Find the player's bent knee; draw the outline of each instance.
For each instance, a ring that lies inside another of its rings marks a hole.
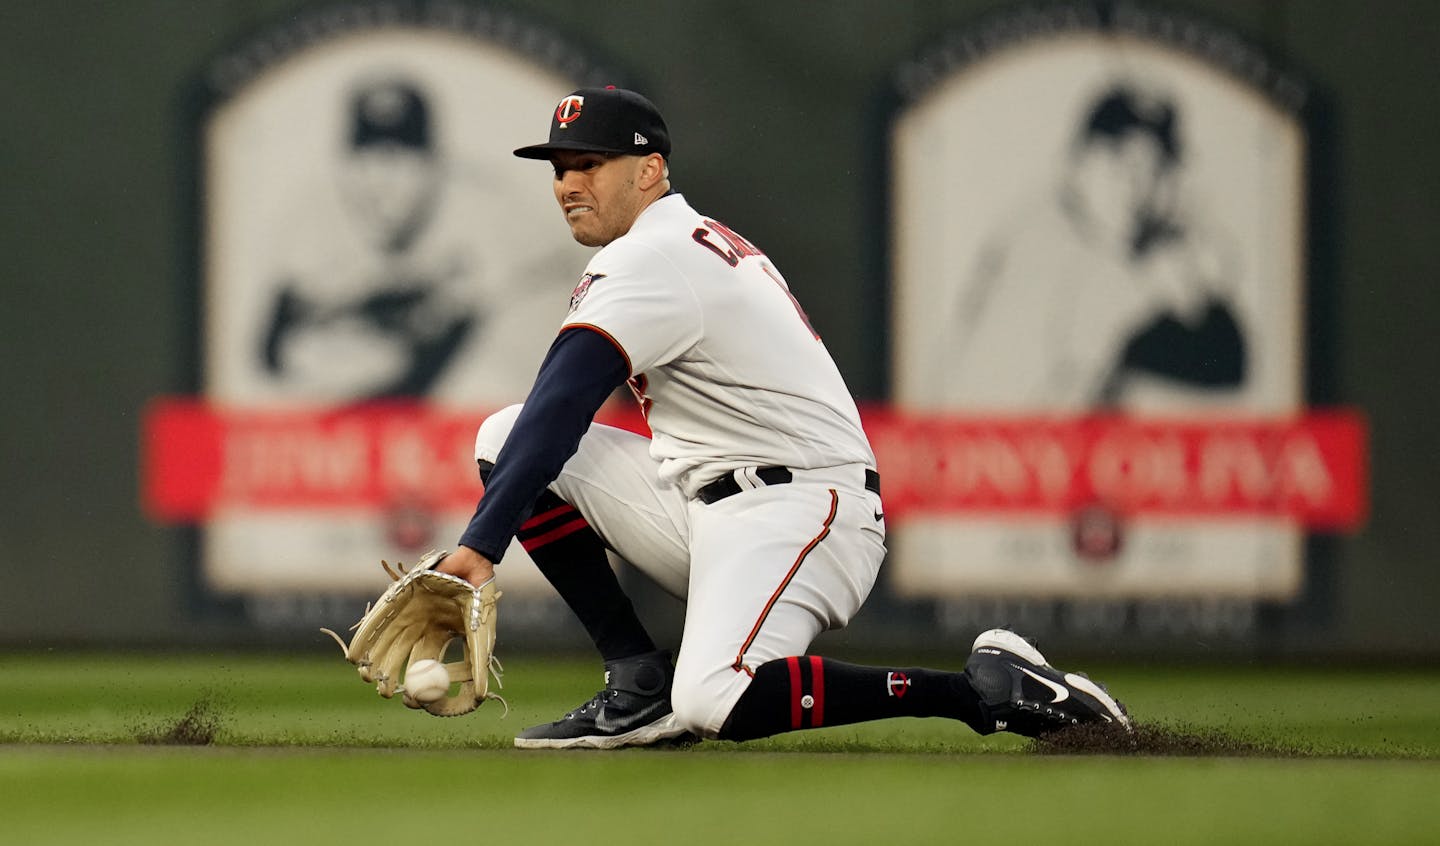
[[[677,722],[687,731],[703,737],[715,737],[715,729],[707,732],[708,710],[713,707],[713,702],[708,702],[701,689],[696,687],[685,687],[680,685],[677,679],[677,684],[672,688],[671,699],[672,708]]]
[[[515,423],[523,406],[519,404],[515,404],[493,413],[482,423],[477,432],[475,443],[475,460],[485,461],[493,464]]]
[[[749,682],[749,677],[728,667],[704,674],[687,673],[683,665],[678,668],[672,687],[671,704],[677,722],[687,730],[703,737],[712,739],[716,737],[737,700]]]

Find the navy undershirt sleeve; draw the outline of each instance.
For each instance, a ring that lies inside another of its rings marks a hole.
[[[629,378],[629,363],[623,353],[605,335],[585,327],[572,327],[562,332],[550,348],[521,411],[496,461],[477,509],[459,542],[498,563],[538,496],[557,477],[605,400]]]

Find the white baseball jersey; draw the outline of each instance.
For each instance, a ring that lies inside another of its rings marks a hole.
[[[565,326],[588,326],[606,334],[629,360],[633,385],[653,432],[651,455],[661,462],[661,481],[678,484],[687,496],[724,473],[745,466],[782,466],[794,469],[812,469],[854,464],[875,465],[853,400],[839,372],[773,263],[743,237],[692,209],[680,194],[669,194],[646,207],[627,234],[599,251],[589,262]]]

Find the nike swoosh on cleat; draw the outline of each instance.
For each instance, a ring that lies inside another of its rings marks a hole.
[[[625,731],[625,724],[642,726],[652,722],[654,718],[666,711],[667,701],[661,700],[652,703],[640,711],[630,715],[628,719],[622,721],[609,719],[608,710],[603,708],[596,714],[595,723],[597,731],[606,734],[613,734]]]
[[[1054,699],[1048,704],[1055,704],[1063,701],[1070,697],[1069,690],[1064,686],[1040,675],[1026,668],[1012,663],[1012,666],[1044,685],[1053,691],[1056,695]]]

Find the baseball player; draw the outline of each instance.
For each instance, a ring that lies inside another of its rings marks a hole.
[[[880,478],[852,396],[776,265],[756,245],[723,224],[694,210],[669,184],[670,132],[653,103],[629,90],[590,88],[567,95],[553,111],[548,142],[515,150],[517,156],[551,162],[555,198],[576,242],[598,248],[571,296],[569,311],[524,404],[489,417],[477,435],[476,454],[487,489],[459,545],[436,569],[482,586],[516,536],[588,630],[606,664],[606,688],[559,720],[522,731],[517,747],[610,747],[651,744],[687,735],[736,740],[898,716],[936,716],[962,720],[982,734],[1006,730],[1031,736],[1084,721],[1129,726],[1127,712],[1096,683],[1055,669],[1021,636],[999,628],[978,636],[964,672],[861,666],[804,654],[819,632],[844,626],[865,602],[886,551]],[[688,603],[682,641],[675,663],[653,643],[607,564],[609,549]],[[647,416],[651,439],[592,422],[610,392],[628,382]]]

